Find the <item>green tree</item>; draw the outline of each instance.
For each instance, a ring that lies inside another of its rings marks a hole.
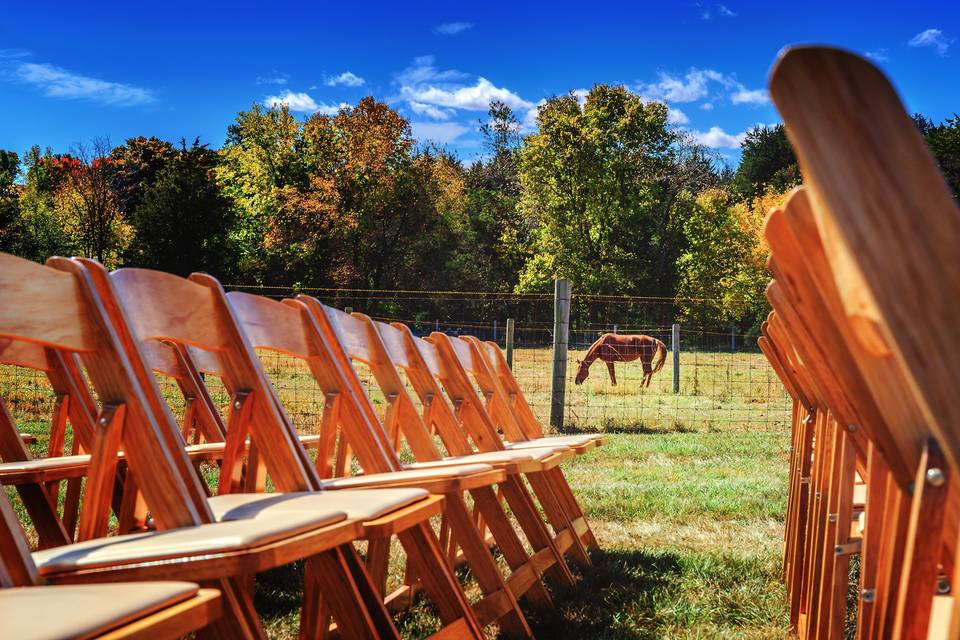
[[[519,211],[520,185],[517,162],[522,142],[519,122],[509,106],[501,102],[491,102],[487,121],[481,122],[480,129],[488,157],[477,161],[466,171],[467,209],[469,220],[461,253],[464,270],[472,266],[482,288],[495,290],[515,288],[522,266],[530,256],[532,230],[529,219]]]
[[[19,196],[16,181],[20,171],[20,163],[18,154],[12,151],[0,150],[0,251],[10,252],[15,250],[20,230],[20,219]]]
[[[235,258],[232,254],[229,239],[233,223],[233,212],[228,201],[219,190],[215,176],[218,155],[196,140],[188,148],[184,140],[149,181],[140,184],[136,197],[138,203],[129,215],[135,230],[127,255],[128,264],[153,268],[183,275],[196,271],[208,271],[222,278],[232,275]]]
[[[550,98],[538,111],[538,132],[528,137],[519,157],[519,174],[521,186],[520,211],[538,224],[533,234],[533,257],[526,262],[518,287],[522,290],[543,290],[554,277],[570,277],[578,291],[593,293],[641,293],[647,295],[672,295],[676,282],[675,261],[684,248],[682,222],[693,201],[694,194],[717,177],[709,161],[668,125],[666,105],[645,102],[621,86],[595,85],[582,104],[572,95]]]
[[[928,147],[938,164],[942,174],[953,192],[955,198],[960,198],[960,117],[956,114],[952,117],[939,124],[934,124],[932,120],[920,114],[915,114],[914,120],[923,136]]]
[[[800,183],[801,177],[794,152],[787,138],[785,128],[781,123],[773,126],[760,125],[748,131],[741,145],[741,159],[733,180],[733,188],[740,198],[747,201],[761,196],[770,188],[780,192]]]

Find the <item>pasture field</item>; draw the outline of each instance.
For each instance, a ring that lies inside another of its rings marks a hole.
[[[566,414],[570,430],[609,431],[609,444],[566,464],[565,471],[603,547],[574,590],[555,592],[556,611],[528,614],[539,638],[789,638],[784,593],[779,578],[786,490],[789,403],[760,354],[691,352],[681,356],[681,394],[672,394],[671,357],[649,389],[639,390],[640,365],[617,365],[618,386],[611,387],[603,363],[596,363],[587,382],[578,388],[569,383]],[[0,390],[23,430],[37,435],[36,453],[45,452],[46,424],[52,403],[41,378],[0,366]],[[300,568],[294,566],[259,576],[257,606],[266,616],[270,636],[279,640],[296,637]],[[303,369],[284,359],[266,357],[267,369],[300,429],[313,433],[323,401]],[[536,412],[546,421],[550,390],[550,349],[517,349],[514,368]],[[409,635],[421,638],[436,629],[430,606],[420,602],[399,619]],[[571,352],[568,379],[572,380],[581,351]],[[400,561],[394,564],[390,582],[395,584],[403,573]],[[164,390],[177,406],[175,386],[163,384]],[[383,408],[383,398],[372,392],[372,401]],[[205,474],[214,481],[215,468]]]

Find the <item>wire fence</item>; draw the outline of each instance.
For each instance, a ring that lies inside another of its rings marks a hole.
[[[610,296],[576,296],[572,299],[563,425],[571,429],[616,431],[737,429],[750,430],[779,430],[788,428],[791,406],[788,396],[756,345],[756,337],[735,328],[686,324],[675,299]],[[550,413],[553,352],[553,294],[529,294],[434,292],[390,292],[351,290],[312,290],[234,285],[229,287],[281,299],[305,292],[332,306],[365,313],[378,320],[403,322],[423,337],[436,330],[452,335],[473,335],[505,346],[507,318],[515,318],[513,370],[532,408],[546,427]],[[663,368],[645,389],[640,383],[644,372],[639,362],[615,364],[616,386],[611,382],[605,364],[595,361],[583,385],[573,384],[579,362],[595,339],[607,332],[651,335],[671,347],[671,324],[680,320],[679,388],[673,390],[674,358],[670,350]],[[323,396],[305,367],[279,354],[262,354],[269,374],[287,410],[303,433],[315,433],[323,405]],[[0,395],[19,422],[49,421],[54,399],[41,373],[0,365]],[[383,406],[383,398],[362,366],[359,370],[376,405]],[[164,382],[165,394],[175,399],[175,384]],[[228,402],[225,393],[215,393],[217,401]]]

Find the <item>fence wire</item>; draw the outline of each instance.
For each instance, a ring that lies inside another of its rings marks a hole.
[[[789,398],[756,345],[756,337],[739,329],[694,322],[682,316],[675,300],[619,296],[576,296],[572,299],[563,422],[566,427],[585,430],[708,430],[714,428],[754,430],[779,430],[788,428],[791,407]],[[505,347],[507,318],[515,318],[513,370],[532,408],[546,427],[550,418],[553,329],[553,296],[538,294],[426,292],[383,292],[228,286],[282,299],[301,293],[313,294],[326,304],[368,314],[378,320],[406,322],[421,337],[437,330],[452,335],[473,335]],[[596,361],[583,385],[573,384],[579,362],[595,339],[607,332],[649,335],[664,342],[669,350],[664,367],[645,389],[640,384],[644,371],[639,362],[615,364],[617,384],[613,386],[604,363]],[[290,358],[263,351],[262,358],[286,408],[302,433],[315,433],[325,400],[306,368]],[[43,374],[11,366],[0,366],[0,393],[18,423],[49,422],[54,399]],[[675,393],[671,325],[680,321],[679,386]],[[376,406],[384,402],[368,371],[360,371]],[[163,382],[163,390],[173,401],[176,412],[175,385]],[[218,402],[227,403],[226,394],[216,393]]]

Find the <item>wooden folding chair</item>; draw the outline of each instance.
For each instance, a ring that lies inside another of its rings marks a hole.
[[[948,592],[957,579],[955,559],[958,491],[951,479],[960,458],[960,440],[954,427],[959,413],[948,381],[956,380],[960,342],[954,328],[960,280],[956,249],[960,244],[960,219],[951,197],[921,139],[885,78],[869,63],[843,51],[815,48],[790,50],[778,63],[770,82],[773,97],[783,116],[804,172],[805,186],[785,207],[779,230],[767,227],[781,243],[776,247],[771,239],[777,285],[770,292],[778,320],[782,313],[787,329],[776,342],[781,349],[811,350],[811,341],[831,340],[831,368],[846,387],[840,397],[829,398],[830,411],[854,410],[864,421],[852,424],[868,436],[866,513],[861,550],[861,605],[858,618],[858,638],[958,637],[960,617]],[[815,383],[829,393],[823,371],[814,371]]]
[[[256,349],[278,352],[305,362],[327,400],[321,421],[317,468],[326,488],[369,486],[417,486],[445,496],[443,532],[449,528],[454,540],[464,549],[463,557],[473,572],[485,597],[474,606],[482,625],[498,621],[507,635],[528,637],[533,635],[515,600],[530,588],[526,583],[537,580],[531,566],[514,578],[504,580],[464,499],[464,491],[469,492],[486,520],[497,524],[499,533],[510,532],[503,546],[511,549],[522,546],[490,488],[504,480],[504,473],[485,463],[405,472],[392,448],[359,379],[349,363],[334,355],[306,306],[296,301],[279,302],[241,292],[233,292],[226,295],[241,326]],[[380,588],[385,587],[389,540],[372,540],[368,566]],[[408,584],[386,597],[388,601],[408,602],[414,585]],[[355,452],[363,474],[351,476],[348,450]],[[429,434],[424,431],[424,438],[417,442],[418,447],[428,446]]]
[[[59,271],[7,255],[0,255],[0,287],[6,303],[0,309],[0,336],[4,349],[14,342],[27,341],[48,348],[78,354],[100,401],[78,528],[78,543],[40,550],[31,556],[40,577],[47,583],[114,582],[119,580],[184,579],[214,585],[222,592],[226,614],[206,634],[235,637],[265,637],[241,577],[303,558],[329,566],[323,587],[340,599],[336,613],[347,636],[361,638],[397,635],[381,603],[369,593],[361,599],[364,575],[344,565],[351,560],[338,549],[358,537],[362,523],[348,520],[344,511],[329,509],[255,520],[215,523],[204,493],[181,446],[168,445],[180,437],[172,424],[156,419],[132,366],[86,271],[72,260],[52,259]],[[129,473],[134,474],[158,531],[105,539],[120,447]],[[26,539],[13,537],[9,543],[26,548]]]
[[[589,530],[584,519],[568,506],[573,492],[564,497],[563,486],[567,484],[558,468],[561,462],[574,454],[569,447],[556,447],[507,450],[491,418],[459,361],[445,362],[435,344],[416,337],[402,322],[391,325],[375,324],[392,361],[404,371],[424,410],[423,421],[438,434],[446,449],[454,456],[411,464],[409,468],[420,468],[461,463],[475,460],[497,465],[515,465],[515,471],[523,473],[528,480],[553,529],[552,543],[560,552],[569,554],[578,564],[589,567],[590,559],[580,539]],[[565,564],[557,563],[551,576],[560,581],[569,583],[573,579]],[[336,319],[342,317],[339,312],[328,307],[318,308],[315,315]],[[525,495],[518,495],[517,500],[532,500],[524,484],[519,482],[514,486]],[[532,521],[525,531],[529,538],[535,531]],[[534,545],[545,545],[547,541],[537,541]]]
[[[471,414],[476,420],[478,433],[481,429],[491,434],[489,446],[493,449],[505,448],[499,434],[503,433],[507,441],[518,442],[525,440],[526,435],[511,407],[509,396],[500,383],[500,377],[492,373],[479,350],[479,341],[456,339],[435,331],[428,341],[436,346],[439,359],[442,363],[440,380],[449,397],[460,406],[466,424]],[[587,549],[600,547],[559,465],[555,465],[541,473],[527,476],[556,531],[567,530],[572,533],[573,541],[569,548],[574,559],[583,566],[590,566]],[[561,461],[575,454],[576,447],[564,446],[565,455],[556,459]],[[486,402],[482,402],[476,390],[482,393]],[[520,449],[530,451],[537,449]]]
[[[345,370],[350,370],[353,361],[368,366],[387,403],[383,418],[386,439],[399,456],[404,440],[413,456],[420,464],[420,470],[442,467],[456,461],[462,464],[477,461],[493,465],[506,474],[506,480],[499,485],[503,500],[513,513],[533,550],[529,556],[498,503],[498,496],[489,491],[476,492],[473,497],[484,527],[488,527],[513,572],[509,581],[516,597],[524,594],[537,606],[550,606],[550,598],[539,577],[544,571],[566,584],[572,584],[572,576],[522,483],[520,463],[534,462],[537,450],[512,454],[504,450],[475,455],[466,437],[454,424],[453,415],[442,396],[434,398],[430,403],[434,412],[443,406],[451,419],[439,430],[441,439],[451,457],[445,459],[403,381],[400,371],[408,362],[404,335],[395,328],[377,323],[360,314],[350,315],[323,305],[310,297],[299,297],[314,315],[334,356]],[[542,453],[551,457],[559,450],[550,447]],[[354,374],[351,382],[359,387],[360,383]]]
[[[124,269],[108,274],[98,263],[84,261],[126,350],[143,385],[154,390],[149,400],[152,409],[174,421],[146,361],[140,355],[140,344],[156,339],[215,354],[218,374],[231,396],[217,495],[208,499],[215,517],[257,522],[278,517],[302,517],[329,504],[344,510],[350,520],[360,524],[360,537],[369,540],[387,540],[396,534],[445,627],[438,633],[480,637],[482,630],[450,567],[445,563],[428,519],[441,511],[443,498],[415,488],[368,489],[361,491],[320,491],[325,488],[295,430],[276,398],[249,341],[219,283],[212,277],[197,273],[188,280],[158,271]],[[308,562],[301,633],[310,636],[326,633],[327,604],[337,603],[324,585],[323,566]],[[379,593],[350,546],[351,570],[361,573],[380,609],[384,606]],[[297,492],[292,500],[276,494],[248,493],[263,490],[268,478],[279,491]],[[325,593],[320,607],[319,592]],[[182,448],[182,435],[176,434]]]
[[[41,584],[40,576],[20,533],[20,524],[6,496],[0,493],[0,617],[3,637],[25,640],[69,640],[140,638],[174,639],[207,626],[221,615],[221,593],[215,589],[201,589],[195,584],[184,582],[146,582],[91,585],[37,586]]]

